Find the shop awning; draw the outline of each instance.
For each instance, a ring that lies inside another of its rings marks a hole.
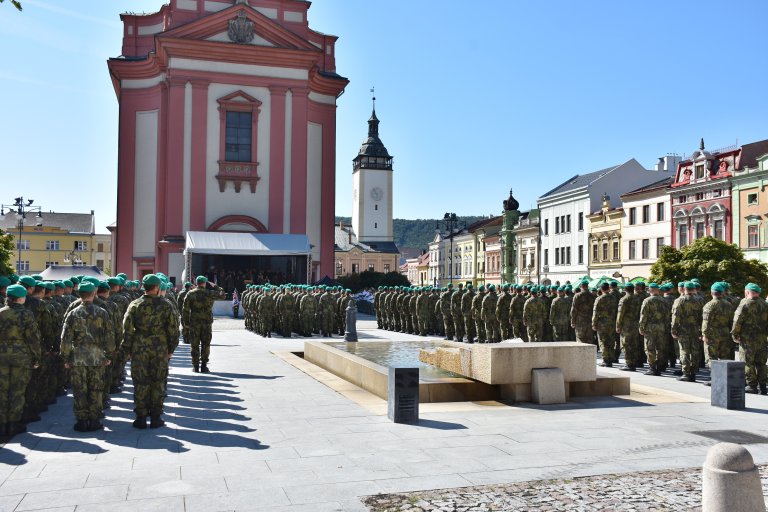
[[[311,250],[308,237],[302,234],[276,234],[254,233],[204,232],[191,231],[187,232],[185,254],[205,254],[251,256],[295,256],[308,255]]]

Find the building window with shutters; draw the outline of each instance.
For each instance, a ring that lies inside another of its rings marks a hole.
[[[578,264],[583,264],[584,262],[584,247],[583,245],[579,245],[578,248]]]
[[[715,220],[713,223],[713,237],[719,240],[724,240],[724,234],[723,230],[724,222],[723,220]]]
[[[685,224],[681,224],[678,229],[678,249],[684,247],[688,245],[688,226]]]
[[[636,223],[636,208],[634,207],[629,209],[629,225],[635,225]]]
[[[758,227],[755,223],[748,226],[748,248],[758,248]]]
[[[657,237],[656,250],[656,256],[657,258],[661,256],[662,249],[664,245],[664,237],[659,237],[658,239]]]
[[[583,231],[584,227],[584,216],[582,212],[579,212],[578,215],[578,229],[579,231]]]
[[[649,239],[643,239],[642,242],[642,259],[649,259]]]
[[[629,241],[628,260],[632,260],[636,259],[636,241],[632,240],[633,241]]]
[[[657,203],[657,221],[660,222],[665,220],[665,206],[663,202],[661,203]]]
[[[598,256],[599,249],[597,243],[593,244],[592,257],[592,261],[595,262],[599,261]]]
[[[619,255],[620,247],[619,241],[614,241],[613,244],[613,261],[618,260],[620,259]]]
[[[650,221],[650,205],[644,205],[642,209],[642,222],[645,223],[649,223]]]
[[[602,261],[608,261],[609,259],[608,243],[604,242],[602,245]]]

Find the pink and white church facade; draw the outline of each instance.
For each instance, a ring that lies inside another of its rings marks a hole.
[[[299,0],[172,0],[155,14],[121,14],[124,27],[122,55],[107,62],[119,104],[118,199],[114,268],[137,278],[149,272],[164,272],[180,283],[185,265],[185,246],[188,232],[259,233],[270,235],[306,235],[311,254],[308,281],[334,273],[336,101],[349,82],[335,70],[335,37],[311,30],[306,19],[311,2]]]

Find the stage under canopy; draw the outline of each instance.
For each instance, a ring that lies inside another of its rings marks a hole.
[[[203,274],[230,292],[234,289],[242,290],[245,284],[260,284],[307,283],[311,247],[308,238],[305,234],[280,234],[217,232],[187,232],[185,252],[186,270],[185,274],[188,280],[197,275]]]

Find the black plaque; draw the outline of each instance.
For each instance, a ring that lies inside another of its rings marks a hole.
[[[745,363],[743,362],[724,360],[711,360],[711,405],[733,410],[743,410],[745,407]]]
[[[418,368],[397,367],[389,367],[388,392],[388,418],[396,423],[418,423],[419,413],[419,372]]]

